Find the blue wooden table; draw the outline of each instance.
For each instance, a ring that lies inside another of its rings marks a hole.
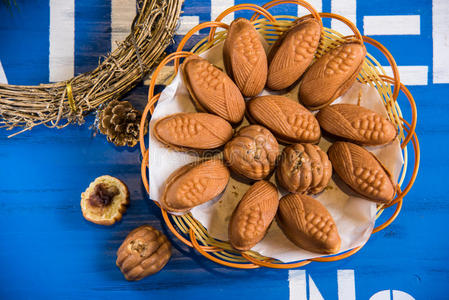
[[[57,130],[39,127],[8,140],[8,131],[0,129],[0,299],[153,299],[157,298],[174,299],[337,299],[342,300],[365,299],[449,299],[449,242],[447,228],[449,213],[449,200],[447,195],[449,112],[449,26],[446,20],[449,13],[448,0],[400,0],[396,1],[316,0],[312,2],[322,10],[340,13],[353,19],[362,32],[375,38],[388,47],[396,59],[403,79],[415,97],[419,116],[417,131],[421,143],[422,157],[420,173],[414,187],[405,199],[402,212],[393,224],[383,231],[374,235],[360,252],[345,260],[329,263],[312,263],[296,271],[262,269],[248,271],[225,268],[207,260],[177,240],[161,221],[160,210],[148,199],[140,178],[140,154],[138,149],[117,148],[100,135],[94,137],[91,128],[94,116],[89,116],[84,125]],[[69,0],[31,1],[17,0],[17,7],[7,8],[0,3],[0,81],[12,84],[34,84],[65,79],[94,68],[98,57],[111,50],[111,40],[125,36],[134,8],[132,1]],[[165,232],[173,243],[173,257],[162,272],[138,282],[126,282],[115,264],[116,250],[129,231],[142,224],[149,224]],[[111,227],[103,227],[84,221],[80,208],[80,194],[94,178],[108,173],[125,181],[131,193],[131,204],[122,221]],[[234,4],[234,0],[185,0],[179,35],[197,23],[209,20],[225,8]],[[146,100],[147,85],[141,84],[126,97],[139,108],[143,108]],[[273,14],[297,14],[297,6],[288,5],[272,10]],[[411,117],[405,99],[402,95],[400,101],[406,116]],[[248,13],[243,12],[233,15],[248,17]],[[327,19],[324,25],[332,26]],[[194,38],[199,39],[206,31]]]

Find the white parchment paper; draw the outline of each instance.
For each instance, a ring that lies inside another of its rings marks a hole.
[[[166,148],[151,135],[154,124],[157,120],[171,114],[179,112],[196,112],[179,72],[173,82],[164,89],[150,122],[149,155],[149,172],[150,198],[157,201],[161,197],[165,179],[174,171],[180,167],[198,159],[198,155],[173,151]],[[333,182],[339,178],[333,177],[329,185],[321,194],[313,197],[320,201],[328,209],[335,221],[342,240],[341,252],[345,251],[364,244],[368,239],[374,226],[376,211],[376,204],[358,197],[339,183]],[[222,240],[228,240],[228,225],[231,214],[244,194],[248,190],[249,185],[231,178],[224,193],[212,201],[191,209],[192,215],[205,226],[212,237]],[[289,262],[323,256],[316,253],[312,253],[299,248],[287,239],[274,221],[263,240],[251,249],[266,256],[278,259],[284,262]],[[360,105],[373,110],[387,117],[387,113],[376,90],[368,85],[355,83],[346,93],[334,102],[356,104],[361,96]],[[368,148],[391,172],[396,183],[403,163],[399,140],[395,141],[387,146],[372,147]],[[213,64],[224,69],[222,55],[222,43],[200,55]],[[294,87],[286,96],[297,101],[298,88]],[[330,147],[330,142],[323,138],[319,145],[325,152]],[[275,184],[275,175],[269,180]],[[248,125],[246,119],[242,126]],[[269,94],[266,90],[261,94]],[[282,196],[286,193],[281,191]],[[344,193],[341,188],[345,189]]]

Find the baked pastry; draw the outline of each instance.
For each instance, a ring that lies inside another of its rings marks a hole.
[[[252,125],[241,128],[234,138],[226,144],[223,153],[225,160],[230,168],[235,172],[247,178],[255,180],[260,180],[265,178],[272,172],[275,167],[276,161],[279,154],[279,145],[272,133],[267,129],[259,125]]]
[[[230,243],[235,249],[243,251],[248,250],[255,246],[264,237],[276,214],[279,202],[278,194],[278,190],[272,183],[261,180],[252,185],[242,198],[237,206],[234,210],[230,220],[228,230]]]
[[[284,148],[276,173],[278,183],[284,188],[290,192],[295,193],[301,193],[316,194],[321,192],[328,184],[332,175],[332,166],[326,153],[320,149],[317,145],[307,144],[295,144],[288,147]]]
[[[267,58],[263,44],[264,40],[255,29],[249,20],[242,18],[237,18],[231,23],[227,33],[226,39],[223,45],[223,58],[226,70],[239,88],[244,97],[254,97],[261,93],[266,84],[268,67]]]
[[[181,67],[185,84],[192,98],[195,105],[199,111],[203,111],[215,114],[234,124],[240,122],[244,116],[245,104],[243,97],[239,89],[236,85],[226,74],[216,67],[211,64],[206,60],[196,55],[190,55],[184,62]]]
[[[167,263],[171,256],[171,245],[166,236],[158,230],[148,225],[143,225],[130,232],[118,250],[116,264],[124,275],[127,280],[132,281],[136,281],[160,271]]]
[[[200,205],[213,199],[223,192],[227,185],[230,177],[230,173],[228,169],[221,160],[213,159],[200,162],[195,162],[184,166],[174,171],[166,180],[164,190],[159,202],[162,208],[171,213],[177,213],[184,214],[194,207]]]
[[[127,186],[120,180],[114,177],[108,175],[104,175],[95,179],[81,195],[81,207],[84,218],[89,221],[101,225],[111,225],[122,218],[122,214],[126,211],[126,206],[129,202],[129,192]]]
[[[300,18],[293,23],[292,27],[285,32],[280,36],[271,49],[268,57],[269,65],[267,83],[268,88],[275,90],[279,90],[287,88],[300,78],[312,61],[315,53],[319,44],[321,33],[321,28],[319,22],[314,18]]]
[[[317,113],[316,117],[322,129],[327,132],[335,136],[355,143],[361,145],[383,145],[391,142],[397,137],[397,130],[395,125],[389,120],[376,112],[358,105],[350,104],[335,104],[323,108]]]
[[[272,95],[267,95],[254,98],[247,103],[247,114],[248,120],[252,123],[256,123],[266,127],[274,134],[279,142],[288,144],[297,143],[318,143],[321,137],[321,132],[319,124],[313,114],[299,103],[284,96]]]
[[[345,93],[354,83],[362,67],[366,54],[366,49],[363,43],[358,41],[351,41],[338,46],[334,48],[316,60],[307,70],[302,77],[299,89],[299,100],[304,106],[311,110],[318,110],[330,104],[341,95]]]
[[[332,217],[324,205],[317,200],[309,196],[301,194],[288,194],[280,199],[277,215],[277,222],[279,226],[290,241],[299,247],[312,252],[326,254],[334,254],[339,252],[341,244],[341,240],[335,223]]]
[[[231,125],[224,119],[215,115],[204,113],[176,113],[160,119],[154,124],[153,131],[153,135],[156,139],[167,147],[179,151],[183,151],[187,152],[196,150],[200,152],[204,150],[214,149],[222,146],[232,138],[233,132]]]
[[[328,155],[334,170],[344,182],[352,189],[367,199],[376,202],[386,204],[390,203],[393,199],[396,193],[396,185],[390,172],[378,159],[374,154],[362,147],[352,143],[339,141],[333,144],[328,150]]]

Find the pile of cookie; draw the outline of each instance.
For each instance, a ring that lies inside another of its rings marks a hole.
[[[395,195],[395,185],[389,172],[363,145],[382,145],[392,142],[398,134],[393,123],[375,112],[357,105],[331,103],[354,83],[365,59],[366,49],[359,40],[350,40],[335,47],[314,61],[321,37],[321,27],[316,19],[310,17],[297,20],[274,44],[267,55],[263,39],[248,20],[240,18],[231,23],[223,48],[223,59],[226,72],[197,55],[187,57],[181,66],[183,81],[198,112],[194,113],[178,113],[166,116],[156,121],[152,130],[153,137],[168,148],[178,151],[195,151],[202,153],[223,148],[223,159],[208,159],[186,165],[173,172],[165,182],[160,204],[168,212],[181,214],[218,196],[225,190],[232,172],[236,178],[251,181],[252,185],[236,207],[229,222],[229,241],[235,249],[244,251],[252,248],[263,238],[274,218],[289,239],[299,247],[316,253],[333,254],[339,252],[341,241],[334,220],[325,207],[310,195],[319,194],[329,184],[333,169],[345,183],[364,198],[381,203],[389,203]],[[299,82],[298,101],[279,95],[259,96],[265,88],[269,91],[284,91]],[[323,131],[337,140],[326,153],[317,146]],[[275,171],[277,186],[265,180]],[[278,187],[290,192],[279,200]],[[252,125],[239,127],[245,118]],[[287,146],[280,152],[280,144]],[[316,116],[310,111],[318,111]]]
[[[208,151],[222,151],[222,158],[203,159],[177,169],[166,180],[160,202],[161,207],[170,213],[182,214],[219,196],[226,188],[232,172],[234,177],[252,184],[236,207],[229,221],[229,242],[236,250],[247,251],[262,240],[274,218],[289,240],[302,249],[321,254],[334,254],[340,252],[341,240],[335,222],[325,206],[311,196],[321,192],[328,186],[333,171],[355,192],[364,198],[379,203],[390,203],[396,192],[396,185],[390,173],[372,153],[362,146],[386,145],[397,137],[397,127],[389,120],[375,112],[361,106],[348,104],[330,104],[354,83],[365,59],[366,50],[362,42],[350,39],[334,47],[319,58],[314,58],[322,36],[320,23],[315,18],[308,17],[297,20],[274,44],[267,55],[263,39],[248,20],[240,18],[231,23],[223,48],[223,57],[226,73],[199,56],[192,55],[185,59],[181,67],[184,83],[198,112],[172,114],[157,120],[152,128],[152,136],[163,145],[175,151],[194,151],[207,158]],[[162,268],[170,256],[169,242],[159,232],[145,227],[132,232],[118,251],[117,264],[129,280],[139,279]],[[117,204],[122,189],[108,187],[103,181],[104,186],[88,188],[82,200],[83,214],[92,220],[88,212],[93,210],[109,217],[119,215],[122,206]],[[279,95],[259,96],[265,88],[272,91],[285,91],[299,82],[298,101]],[[322,137],[322,132],[336,140],[326,153],[317,145]],[[274,172],[276,177],[276,186],[267,180]],[[288,193],[279,200],[279,189]],[[246,117],[250,125],[240,126]],[[286,145],[281,152],[280,145]]]

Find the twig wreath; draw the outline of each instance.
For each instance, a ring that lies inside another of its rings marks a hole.
[[[163,52],[172,40],[181,10],[182,0],[138,0],[137,4],[138,12],[131,26],[131,33],[124,41],[119,44],[117,49],[104,58],[93,71],[81,74],[66,81],[35,86],[12,85],[0,84],[0,127],[10,129],[22,127],[21,130],[9,136],[10,137],[31,129],[38,125],[44,125],[51,128],[62,128],[72,123],[82,124],[84,115],[93,110],[103,103],[120,98],[137,84],[159,60]]]

